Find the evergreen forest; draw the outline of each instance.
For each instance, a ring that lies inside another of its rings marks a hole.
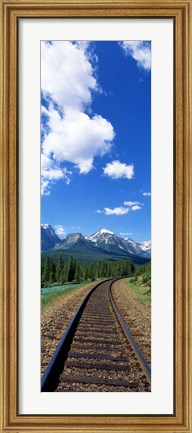
[[[100,261],[92,263],[82,263],[77,260],[71,255],[67,260],[64,261],[62,256],[56,259],[48,255],[42,260],[41,271],[41,287],[47,287],[51,285],[58,284],[62,285],[69,282],[76,283],[80,283],[89,280],[93,281],[100,278],[120,277],[133,276],[135,269],[135,267],[131,261],[126,259],[122,260],[114,261]]]

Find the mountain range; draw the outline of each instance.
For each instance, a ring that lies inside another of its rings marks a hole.
[[[43,253],[46,254],[58,255],[58,253],[67,256],[72,255],[80,257],[82,259],[89,260],[114,260],[122,258],[126,258],[132,260],[135,264],[145,263],[151,259],[151,241],[137,242],[129,238],[121,238],[114,233],[104,228],[89,236],[85,236],[81,233],[73,233],[69,234],[63,239],[59,238],[50,224],[41,225],[41,248]]]

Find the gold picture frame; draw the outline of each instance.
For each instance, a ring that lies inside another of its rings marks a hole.
[[[191,124],[191,59],[192,55],[190,35],[191,25],[191,0],[107,0],[103,2],[99,0],[1,0],[1,24],[2,32],[0,52],[1,62],[1,112],[0,121],[1,139],[0,170],[1,176],[0,249],[1,277],[2,288],[0,300],[1,306],[1,367],[0,371],[1,395],[1,431],[18,433],[43,432],[85,432],[97,433],[112,432],[170,432],[192,432],[191,420],[192,416],[191,398],[192,388],[191,375],[192,371],[191,360],[191,301],[190,284],[192,225]],[[174,18],[174,114],[175,172],[174,185],[175,189],[174,218],[174,324],[175,337],[174,342],[174,394],[175,398],[174,415],[164,416],[147,415],[143,416],[118,415],[112,416],[27,415],[18,415],[18,252],[18,160],[18,71],[17,67],[18,57],[18,20],[25,17],[30,18],[83,17],[103,17],[170,18]]]

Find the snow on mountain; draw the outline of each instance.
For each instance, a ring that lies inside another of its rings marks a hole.
[[[135,254],[139,255],[146,258],[150,258],[151,256],[151,241],[137,242],[129,238],[125,238],[124,241],[125,247],[129,249],[129,251],[131,250],[135,251]]]
[[[92,235],[88,237],[86,237],[86,240],[90,241],[90,242],[95,244],[95,246],[106,249],[109,251],[110,250],[110,246],[116,247],[127,252],[127,253],[139,255],[148,258],[150,258],[150,249],[151,241],[148,241],[141,243],[136,242],[131,239],[127,238],[125,239],[120,237],[116,235],[112,232],[104,228],[103,228]]]
[[[85,244],[92,247],[100,248],[109,252],[117,252],[122,249],[122,255],[124,251],[125,252],[133,255],[137,255],[141,257],[150,259],[151,255],[151,241],[137,242],[129,238],[122,238],[118,236],[114,233],[104,228],[89,236],[84,237],[82,233],[72,233],[67,235],[64,239],[60,239],[56,234],[54,230],[50,224],[45,224],[41,226],[41,234],[42,250],[53,249],[67,249],[81,243]]]
[[[141,248],[144,252],[145,251],[151,251],[151,241],[145,241],[141,243],[140,242]]]
[[[50,224],[42,224],[41,226],[45,231],[46,229],[46,233],[49,234],[49,235],[54,237],[57,236],[54,230]]]
[[[92,235],[86,238],[89,242],[94,243],[95,246],[106,249],[109,251],[112,246],[115,247],[119,248],[124,249],[123,240],[117,236],[112,232],[108,230],[103,228]]]
[[[101,234],[106,234],[104,233],[110,234],[114,234],[114,233],[104,228],[99,231]],[[97,231],[97,233],[98,233],[98,232]]]
[[[54,230],[50,224],[42,224],[41,227],[41,247],[42,251],[53,248],[57,243],[61,242],[60,238],[57,236]]]
[[[88,240],[92,242],[99,243],[99,242],[103,242],[108,243],[108,240],[115,236],[114,233],[108,230],[103,228],[92,235],[85,238]]]

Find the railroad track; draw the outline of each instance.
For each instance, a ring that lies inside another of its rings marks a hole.
[[[41,392],[101,391],[116,391],[131,392],[150,391],[150,368],[139,349],[121,315],[114,301],[111,288],[115,279],[100,283],[92,289],[87,295],[71,321],[60,342],[42,378],[41,387]]]

